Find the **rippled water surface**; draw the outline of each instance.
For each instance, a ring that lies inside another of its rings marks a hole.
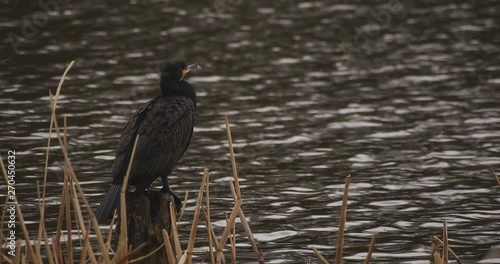
[[[48,20],[36,21],[35,30],[29,31],[24,24],[37,14],[46,14],[36,2],[28,4],[13,1],[14,8],[0,12],[1,59],[0,84],[0,154],[4,157],[11,148],[17,152],[17,192],[30,230],[37,231],[36,181],[42,180],[49,121],[49,88],[53,92],[66,65],[72,60],[76,60],[62,89],[58,113],[68,117],[69,149],[73,166],[92,204],[96,206],[109,186],[115,146],[122,128],[132,112],[141,104],[158,95],[158,70],[166,61],[183,60],[200,63],[204,67],[190,76],[189,81],[197,86],[199,102],[195,132],[190,148],[170,179],[171,187],[180,194],[189,189],[188,218],[192,217],[196,195],[204,166],[211,169],[212,208],[216,231],[220,235],[225,224],[223,212],[231,208],[228,184],[231,174],[223,116],[228,115],[231,121],[244,202],[243,207],[266,259],[271,263],[300,263],[317,261],[310,248],[314,245],[331,259],[334,254],[345,175],[352,174],[345,250],[346,262],[356,263],[364,260],[371,234],[380,232],[373,258],[379,263],[427,263],[430,255],[430,236],[441,234],[442,222],[448,221],[451,247],[466,261],[473,262],[482,258],[491,248],[500,244],[500,194],[491,170],[500,168],[500,58],[499,1],[465,1],[442,3],[431,1],[317,1],[217,1],[166,1],[111,3],[69,1],[48,14]],[[47,212],[47,225],[55,231],[60,193],[62,155],[55,144],[50,154]],[[242,263],[254,261],[254,256],[241,228],[237,238],[238,258]],[[187,240],[191,222],[181,223],[181,232]],[[200,247],[194,257],[200,262],[208,256]]]

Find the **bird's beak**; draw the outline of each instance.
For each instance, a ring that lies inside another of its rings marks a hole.
[[[186,69],[184,69],[182,78],[181,79],[182,81],[189,71],[201,68],[200,64],[194,63],[192,64],[187,65]]]
[[[199,64],[195,63],[187,65],[187,71],[189,72],[191,70],[202,68]]]

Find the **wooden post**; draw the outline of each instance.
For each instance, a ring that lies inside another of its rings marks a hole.
[[[134,192],[126,194],[127,225],[128,229],[128,244],[134,249],[140,246],[146,242],[147,244],[136,254],[131,258],[133,259],[144,256],[149,254],[163,244],[162,230],[164,229],[171,233],[170,208],[169,203],[174,201],[173,196],[167,193],[163,193],[156,189],[151,189],[146,191],[138,198]],[[167,256],[163,247],[154,254],[139,262],[144,264],[155,263],[168,264]],[[118,223],[116,233],[118,237],[120,232]]]

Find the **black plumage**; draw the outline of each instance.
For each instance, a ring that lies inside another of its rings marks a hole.
[[[189,145],[192,136],[197,103],[195,88],[183,79],[189,70],[200,68],[197,64],[174,63],[167,65],[162,72],[160,85],[162,94],[140,107],[130,119],[123,130],[116,151],[116,156],[112,170],[113,184],[96,211],[96,217],[99,223],[103,223],[112,216],[113,211],[119,207],[119,195],[128,166],[137,134],[139,134],[139,140],[134,157],[127,187],[134,186],[135,192],[139,195],[153,183],[158,177],[162,178],[163,187],[162,191],[168,192],[174,195],[177,209],[181,207],[181,201],[169,188],[167,177],[172,171],[178,161],[183,155]]]

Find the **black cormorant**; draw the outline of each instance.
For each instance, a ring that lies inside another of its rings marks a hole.
[[[139,108],[124,127],[116,151],[116,155],[112,171],[113,184],[96,211],[96,217],[99,223],[105,223],[112,215],[115,209],[119,208],[120,192],[130,159],[137,134],[139,134],[139,140],[134,157],[128,183],[129,187],[134,186],[138,195],[143,193],[157,178],[161,176],[163,186],[162,191],[170,193],[174,196],[177,210],[179,210],[182,203],[179,197],[174,194],[169,187],[167,177],[171,172],[188,147],[193,133],[194,120],[197,103],[195,88],[183,79],[190,70],[201,68],[198,64],[188,64],[181,62],[167,65],[161,74],[160,86],[162,95],[158,96]]]

